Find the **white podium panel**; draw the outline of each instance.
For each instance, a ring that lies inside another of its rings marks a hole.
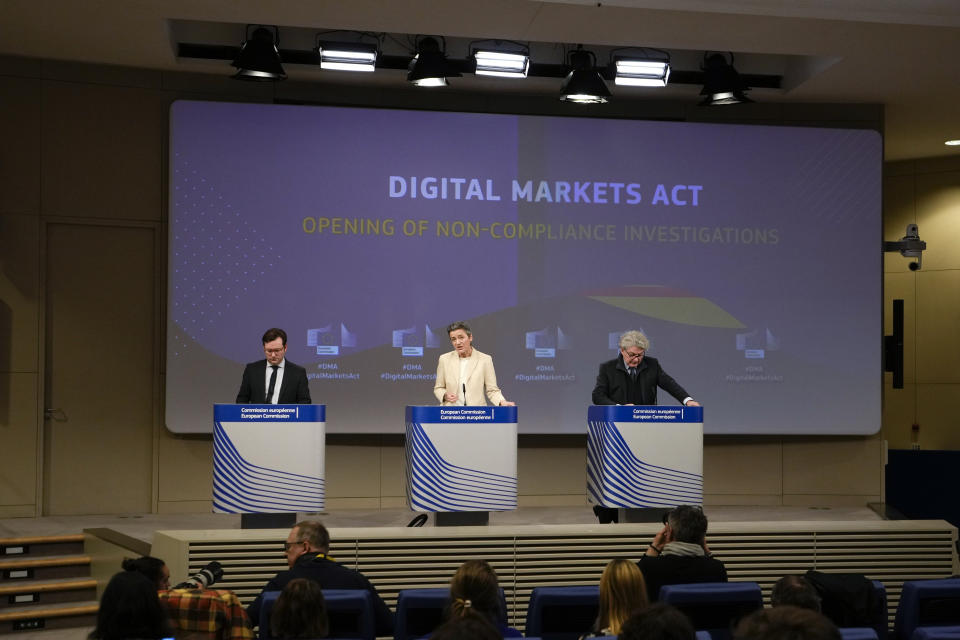
[[[587,496],[590,503],[623,508],[673,507],[681,504],[702,505],[703,501],[703,407],[637,406],[591,406],[588,410],[587,477]]]
[[[450,406],[407,406],[406,411],[406,478],[408,502],[412,511],[425,512],[502,511],[517,509],[517,407]]]
[[[288,405],[217,404],[214,408],[214,454],[213,511],[220,513],[291,513],[323,510],[325,503],[325,405]]]

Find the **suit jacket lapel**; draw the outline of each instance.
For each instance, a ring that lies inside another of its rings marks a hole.
[[[473,372],[477,365],[479,359],[476,354],[475,348],[471,353],[470,357],[467,360],[467,364],[464,373],[464,381],[469,380]]]

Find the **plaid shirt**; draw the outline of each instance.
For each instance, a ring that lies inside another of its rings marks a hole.
[[[252,640],[255,636],[248,618],[238,598],[232,591],[211,589],[175,589],[159,592],[160,601],[166,608],[172,624],[178,630],[177,637],[189,636],[209,638],[213,640]]]

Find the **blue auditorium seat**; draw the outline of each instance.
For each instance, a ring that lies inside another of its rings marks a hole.
[[[397,600],[394,633],[395,640],[413,640],[429,634],[442,622],[443,612],[449,600],[449,588],[422,588],[420,589],[407,589],[399,591]]]
[[[443,620],[444,611],[449,601],[449,590],[445,588],[421,588],[419,589],[407,589],[399,591],[397,600],[394,633],[395,640],[412,640],[428,636]],[[506,615],[506,606],[505,593],[501,587],[500,592],[501,609]]]
[[[960,579],[951,578],[949,579],[907,581],[903,583],[899,606],[896,613],[894,631],[896,640],[910,640],[916,629],[926,627],[945,627],[960,626]]]
[[[676,607],[688,616],[693,624],[695,630],[708,632],[713,640],[724,640],[730,638],[733,626],[745,615],[762,608],[762,591],[756,582],[728,582],[726,583],[708,583],[665,585],[661,588],[659,601]]]
[[[329,638],[371,640],[376,637],[372,595],[369,591],[359,590],[323,589],[323,594],[329,622]],[[264,592],[261,611],[259,634],[260,640],[272,640],[270,624],[272,610],[281,592],[277,591]]]
[[[911,640],[960,640],[960,625],[952,625],[950,626],[939,626],[917,627],[911,636]]]
[[[577,640],[581,635],[590,631],[596,620],[599,608],[599,586],[568,586],[566,587],[535,587],[531,594],[527,612],[525,634],[542,638],[544,640]]]
[[[842,640],[879,640],[876,630],[871,627],[846,627],[839,629]]]

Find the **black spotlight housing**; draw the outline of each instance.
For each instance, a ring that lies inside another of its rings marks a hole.
[[[279,31],[277,27],[270,28],[258,25],[247,25],[247,36],[232,64],[238,70],[233,79],[256,81],[272,81],[285,80],[287,76],[283,69],[277,45],[279,44]],[[251,26],[255,27],[250,35]]]
[[[705,106],[747,103],[754,102],[745,95],[749,88],[733,66],[734,58],[732,53],[728,54],[730,58],[729,63],[723,53],[704,53],[704,60],[700,67],[704,73],[704,85],[699,95],[707,96],[699,104]]]
[[[567,75],[562,86],[560,100],[582,104],[606,103],[611,93],[596,67],[596,58],[592,52],[584,50],[581,45],[575,50],[570,52],[570,62],[571,70]]]
[[[434,37],[424,37],[418,41],[416,54],[409,64],[407,80],[417,86],[429,87],[448,86],[447,77],[461,77],[461,73],[449,64],[445,52],[445,44],[441,49],[440,42]]]

